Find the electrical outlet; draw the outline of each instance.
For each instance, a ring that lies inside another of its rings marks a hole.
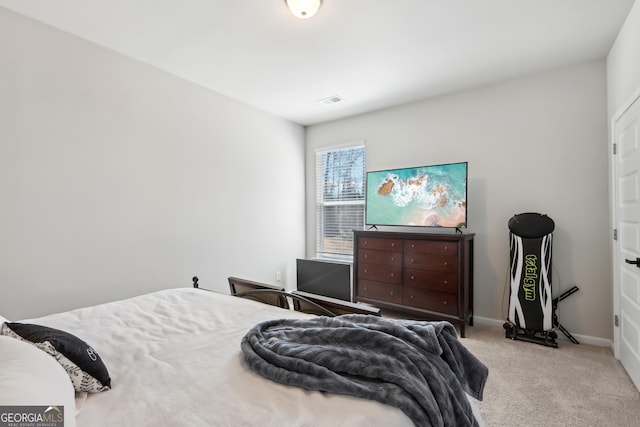
[[[281,271],[276,271],[276,280],[277,282],[281,281]]]

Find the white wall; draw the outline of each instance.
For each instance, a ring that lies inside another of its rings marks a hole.
[[[640,2],[636,1],[630,12],[611,49],[607,58],[607,82],[608,104],[608,114],[610,119],[622,108],[628,105],[633,94],[638,95],[640,88]]]
[[[103,48],[0,8],[0,313],[7,318],[19,319],[130,296],[157,289],[191,285],[191,276],[199,275],[202,286],[228,293],[226,277],[232,275],[273,283],[280,269],[286,285],[295,286],[295,258],[304,255],[304,128],[298,126]]]
[[[307,256],[315,254],[315,219],[313,215],[313,148],[356,140],[366,140],[367,169],[372,170],[459,161],[469,161],[469,232],[475,233],[475,316],[505,320],[507,307],[505,288],[509,263],[508,219],[520,212],[541,212],[549,215],[556,223],[553,259],[554,267],[553,285],[557,293],[577,284],[581,291],[561,303],[558,312],[560,322],[573,334],[610,339],[612,306],[610,269],[607,168],[606,80],[604,60],[515,80],[334,122],[308,127],[307,132]]]

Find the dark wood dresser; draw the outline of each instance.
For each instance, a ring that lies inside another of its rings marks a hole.
[[[473,324],[473,234],[443,234],[365,231],[354,231],[354,301],[369,303],[381,308],[409,314],[423,318],[449,321],[460,326],[460,336],[465,337],[465,323]]]

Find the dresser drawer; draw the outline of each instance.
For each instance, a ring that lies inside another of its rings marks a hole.
[[[402,252],[403,248],[403,241],[400,239],[393,239],[370,237],[360,237],[358,240],[358,246],[360,250],[365,249],[385,250],[389,251]]]
[[[457,256],[458,252],[458,245],[454,242],[445,241],[417,240],[408,240],[404,242],[404,247],[405,255],[410,255],[414,253],[420,253],[432,255],[448,255]]]
[[[403,282],[405,286],[417,287],[429,290],[453,293],[458,293],[458,274],[438,272],[416,269],[405,269]]]
[[[398,304],[402,304],[402,285],[397,285],[366,280],[360,280],[357,286],[357,295],[361,297]]]
[[[361,249],[358,253],[358,262],[364,263],[375,264],[381,264],[398,267],[402,267],[402,254],[398,252],[366,249]]]
[[[400,285],[402,282],[402,270],[400,266],[392,266],[381,264],[358,263],[358,270],[357,268],[358,279],[372,280],[380,282],[390,283]]]
[[[403,287],[403,303],[404,305],[447,314],[456,315],[458,314],[457,305],[457,298],[456,294],[441,292],[431,291],[419,288],[407,287]]]
[[[404,261],[404,265],[405,269],[418,269],[450,273],[457,273],[458,269],[458,259],[455,255],[451,256],[445,255],[433,255],[425,253],[416,253],[405,254]]]

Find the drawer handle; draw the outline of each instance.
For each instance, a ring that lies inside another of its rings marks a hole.
[[[410,295],[410,299],[413,299],[414,297],[414,295]]]
[[[411,248],[415,248],[415,244],[411,244]]]
[[[447,285],[449,283],[447,282],[449,281],[445,280],[444,279],[443,284]]]
[[[368,258],[368,254],[364,254],[364,258]]]
[[[390,296],[393,296],[394,294],[394,292],[392,291],[390,291]]]
[[[410,263],[415,263],[415,259],[412,258],[410,261]]]
[[[395,247],[395,242],[392,242],[391,245],[393,247]]]
[[[415,276],[413,275],[411,275],[410,278],[411,280],[415,280]]]
[[[390,277],[394,277],[394,273],[390,273]]]
[[[442,302],[444,303],[442,304],[447,305],[447,301],[446,300]]]
[[[364,269],[364,273],[368,273],[368,269]]]
[[[443,264],[444,266],[448,266],[448,262],[444,262]]]
[[[448,246],[445,246],[444,249],[446,252],[448,250]]]
[[[393,261],[395,260],[395,257],[391,257],[390,260]]]
[[[365,291],[369,289],[368,288],[366,285],[364,288]]]
[[[365,245],[369,244],[368,243],[368,240],[364,240],[363,243]]]

